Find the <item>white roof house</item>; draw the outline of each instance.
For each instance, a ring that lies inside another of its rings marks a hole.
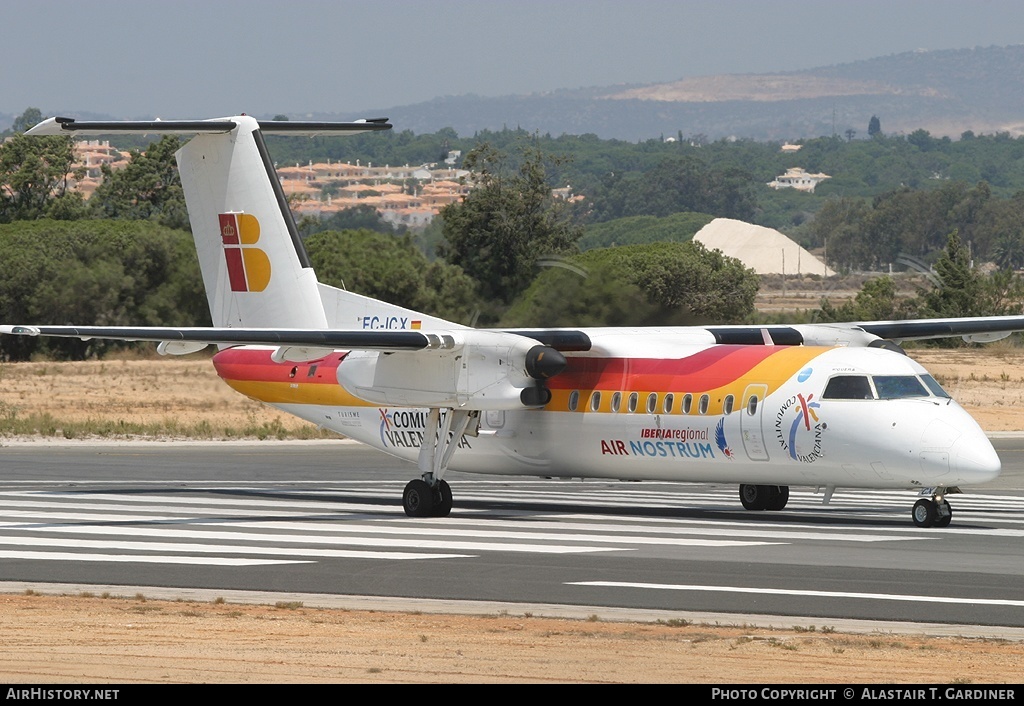
[[[802,168],[797,167],[788,169],[784,175],[780,175],[766,185],[774,189],[791,188],[809,192],[813,192],[816,185],[831,176],[823,173],[811,174]]]

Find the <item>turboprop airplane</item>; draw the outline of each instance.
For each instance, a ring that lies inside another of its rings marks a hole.
[[[907,340],[959,335],[970,341],[992,341],[1024,328],[1024,317],[868,322],[829,325],[477,330],[317,282],[262,137],[266,134],[332,134],[391,129],[386,119],[333,123],[259,121],[245,115],[207,121],[87,122],[52,117],[28,131],[28,135],[139,133],[195,135],[176,155],[213,322],[212,328],[5,325],[0,333],[157,342],[161,354],[186,354],[217,344],[213,364],[226,383],[243,394],[417,464],[419,474],[404,487],[403,506],[408,516],[448,516],[454,503],[446,471],[526,475],[738,484],[741,504],[750,511],[781,510],[788,502],[790,486],[811,486],[828,502],[837,488],[918,490],[911,517],[918,527],[947,527],[953,514],[946,496],[998,476],[1001,462],[980,427],[898,343]]]

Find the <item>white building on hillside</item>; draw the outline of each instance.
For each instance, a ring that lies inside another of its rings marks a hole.
[[[813,192],[817,184],[826,179],[832,178],[828,175],[823,173],[811,174],[802,168],[797,167],[788,169],[784,175],[780,175],[766,185],[774,189],[791,188],[797,189],[802,191]]]

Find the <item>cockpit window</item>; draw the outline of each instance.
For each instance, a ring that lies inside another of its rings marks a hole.
[[[874,396],[866,376],[858,375],[838,375],[829,381],[823,393],[823,399],[873,399]]]
[[[912,375],[874,376],[873,380],[880,399],[895,399],[917,397],[928,397],[928,391],[917,377]]]
[[[921,376],[921,379],[935,397],[949,398],[948,394],[931,375],[926,374]]]

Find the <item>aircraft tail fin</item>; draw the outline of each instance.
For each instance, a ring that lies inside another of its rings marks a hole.
[[[307,135],[389,129],[391,125],[382,119],[352,123],[323,123],[260,121],[246,115],[207,121],[83,122],[65,118],[52,118],[31,129],[27,134],[106,134],[122,132],[149,134],[195,134],[176,156],[214,327],[321,329],[329,326],[316,277],[303,246],[263,138],[263,133]],[[354,321],[344,328],[355,328]]]

